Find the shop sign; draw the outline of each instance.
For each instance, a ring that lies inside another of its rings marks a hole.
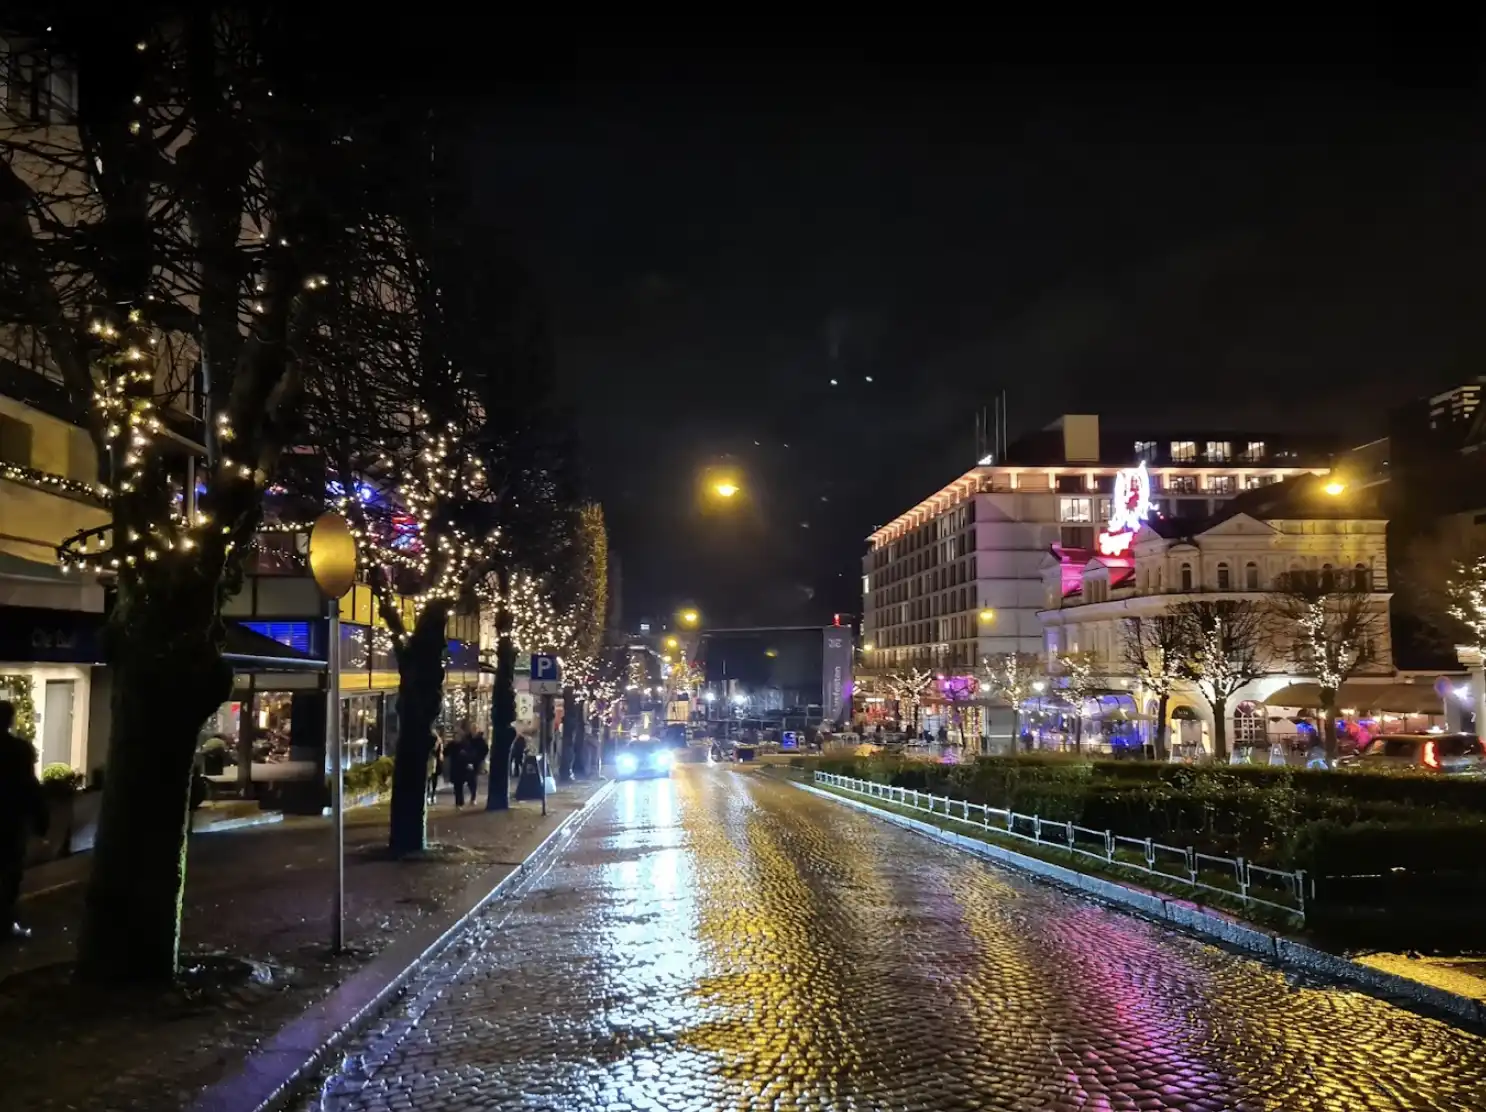
[[[1118,556],[1127,554],[1138,531],[1149,517],[1152,510],[1150,476],[1143,460],[1137,468],[1123,470],[1117,473],[1110,517],[1105,530],[1098,535],[1097,548],[1101,555]]]
[[[0,659],[19,663],[32,662],[72,663],[89,664],[103,661],[100,633],[104,615],[86,612],[24,607],[0,607]]]

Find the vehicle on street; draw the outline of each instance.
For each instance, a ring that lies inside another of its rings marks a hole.
[[[1445,775],[1486,776],[1486,747],[1476,735],[1459,733],[1443,734],[1380,735],[1373,738],[1355,756],[1339,758],[1338,767],[1362,771],[1412,771]]]
[[[662,726],[659,736],[661,741],[677,749],[685,748],[689,743],[687,726],[683,723],[672,722]]]
[[[617,780],[670,777],[675,761],[673,748],[664,741],[642,739],[620,746],[615,761]]]

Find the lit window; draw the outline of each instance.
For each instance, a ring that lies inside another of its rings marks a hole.
[[[1157,449],[1157,442],[1153,441],[1137,441],[1135,444],[1135,457],[1137,461],[1155,462]]]
[[[1195,442],[1187,441],[1172,441],[1171,446],[1171,458],[1173,462],[1193,462],[1197,459]]]
[[[1266,446],[1264,441],[1249,441],[1243,453],[1243,457],[1245,461],[1253,463],[1261,462],[1264,458],[1266,453]]]
[[[1214,462],[1225,462],[1231,459],[1231,442],[1216,442],[1210,441],[1205,444],[1207,460]]]
[[[1059,499],[1060,523],[1093,523],[1093,501],[1089,498],[1064,498]]]
[[[1234,477],[1230,475],[1209,476],[1206,488],[1208,492],[1216,494],[1233,494],[1235,487]]]

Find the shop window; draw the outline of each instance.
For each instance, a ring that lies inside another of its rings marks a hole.
[[[1235,490],[1235,480],[1233,475],[1216,475],[1208,477],[1207,491],[1214,494],[1227,495],[1233,494]]]
[[[1181,590],[1184,592],[1189,592],[1193,590],[1193,570],[1191,564],[1185,562],[1180,565],[1180,576]]]
[[[1234,744],[1238,746],[1251,746],[1263,744],[1267,739],[1267,729],[1266,708],[1261,704],[1246,700],[1236,708],[1234,714]]]
[[[1229,565],[1225,562],[1220,562],[1217,566],[1217,590],[1231,590],[1231,581]]]
[[[10,416],[0,415],[0,461],[22,467],[32,467],[32,428],[29,423]]]
[[[1188,494],[1197,492],[1196,476],[1188,475],[1178,475],[1176,476],[1168,476],[1163,480],[1162,489],[1169,493]]]
[[[1254,562],[1248,562],[1245,567],[1245,589],[1251,591],[1257,591],[1259,588],[1259,570],[1258,565]]]
[[[1082,498],[1060,498],[1059,503],[1059,520],[1063,523],[1093,523],[1093,502],[1089,497]]]

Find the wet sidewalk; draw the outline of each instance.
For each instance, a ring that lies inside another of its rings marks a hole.
[[[346,813],[346,938],[351,952],[334,958],[328,953],[334,836],[327,818],[290,818],[276,824],[194,836],[190,841],[183,925],[183,955],[227,954],[249,962],[206,960],[208,969],[225,964],[228,973],[204,978],[201,985],[156,995],[88,990],[72,985],[69,977],[91,857],[82,854],[28,873],[20,914],[36,933],[29,942],[0,947],[0,1087],[7,1112],[35,1109],[157,1109],[183,1107],[201,1089],[238,1066],[248,1051],[317,1001],[389,943],[455,917],[454,903],[476,879],[515,867],[601,785],[595,781],[570,785],[549,800],[546,818],[535,803],[514,803],[510,812],[486,813],[481,806],[456,812],[446,791],[430,814],[430,840],[442,848],[422,861],[392,861],[383,857],[388,820],[385,802]]]

